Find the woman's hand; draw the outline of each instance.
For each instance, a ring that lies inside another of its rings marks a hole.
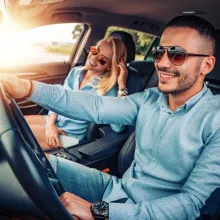
[[[53,123],[48,123],[46,126],[45,132],[47,144],[52,148],[54,148],[63,147],[61,143],[59,138],[59,134],[66,135],[64,131],[58,127]]]
[[[123,89],[126,88],[126,84],[128,73],[128,72],[125,62],[121,62],[123,61],[119,62],[118,67],[119,71],[118,76],[118,83],[119,89]]]
[[[70,214],[75,218],[82,220],[94,220],[94,218],[92,215],[91,210],[90,212],[91,203],[87,202],[86,200],[82,199],[79,197],[73,194],[66,192],[65,193],[61,195],[60,199],[63,204]]]
[[[3,83],[4,88],[5,88],[10,95],[15,98],[22,98],[27,96],[28,95],[31,88],[31,82],[28,80],[19,79],[19,78],[10,74],[4,73],[0,73],[0,82]]]

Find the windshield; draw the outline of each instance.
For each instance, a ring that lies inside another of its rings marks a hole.
[[[84,24],[76,23],[67,23],[47,25],[21,31],[18,26],[9,19],[7,15],[5,10],[4,3],[0,0],[0,8],[3,12],[3,20],[0,26],[0,67],[13,67],[21,65],[37,64],[41,63],[60,62],[68,62],[72,51],[77,42],[81,35],[84,29]]]

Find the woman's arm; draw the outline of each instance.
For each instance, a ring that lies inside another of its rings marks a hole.
[[[55,124],[57,119],[57,114],[53,113],[55,112],[49,111],[48,116],[47,124]]]

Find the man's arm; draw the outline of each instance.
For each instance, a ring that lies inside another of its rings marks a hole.
[[[158,199],[150,201],[147,200],[137,204],[124,204],[110,203],[109,208],[110,220],[116,219],[120,220],[133,219],[156,219],[154,220],[167,219],[177,220],[186,219],[196,219],[200,214],[200,210],[205,203],[207,199],[216,188],[219,187],[220,181],[220,162],[219,158],[220,152],[220,128],[212,137],[210,141],[208,141],[206,145],[198,160],[197,160],[193,169],[183,187],[181,188],[180,193],[171,196]],[[219,122],[220,118],[219,117],[214,121]]]
[[[76,71],[79,71],[80,67],[76,67],[72,69],[69,73],[64,82],[63,87],[66,89],[72,88],[71,89],[73,88],[68,85],[71,85],[72,86],[74,77],[74,73],[75,75]],[[49,111],[48,114],[48,118],[47,123],[55,124],[57,119],[58,115],[52,111]]]
[[[110,124],[111,129],[116,132],[119,133],[119,132],[123,132],[125,130],[126,126],[124,125],[114,124]],[[111,97],[117,97],[118,96],[117,91],[116,89],[113,89],[106,93],[106,96],[111,96],[109,97],[113,96]]]
[[[48,85],[39,82],[35,82],[33,94],[31,95],[30,100],[37,103],[42,106],[58,114],[74,119],[90,121],[94,122],[98,124],[112,124],[131,125],[135,125],[138,111],[141,104],[146,98],[148,96],[148,92],[139,93],[129,96],[121,98],[97,96],[97,95],[80,91],[73,91],[65,90],[62,86],[58,85]]]

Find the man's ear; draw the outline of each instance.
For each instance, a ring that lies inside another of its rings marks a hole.
[[[202,71],[201,71],[203,75],[206,75],[212,71],[214,67],[216,59],[214,56],[211,56],[207,57],[203,60],[202,65]]]

